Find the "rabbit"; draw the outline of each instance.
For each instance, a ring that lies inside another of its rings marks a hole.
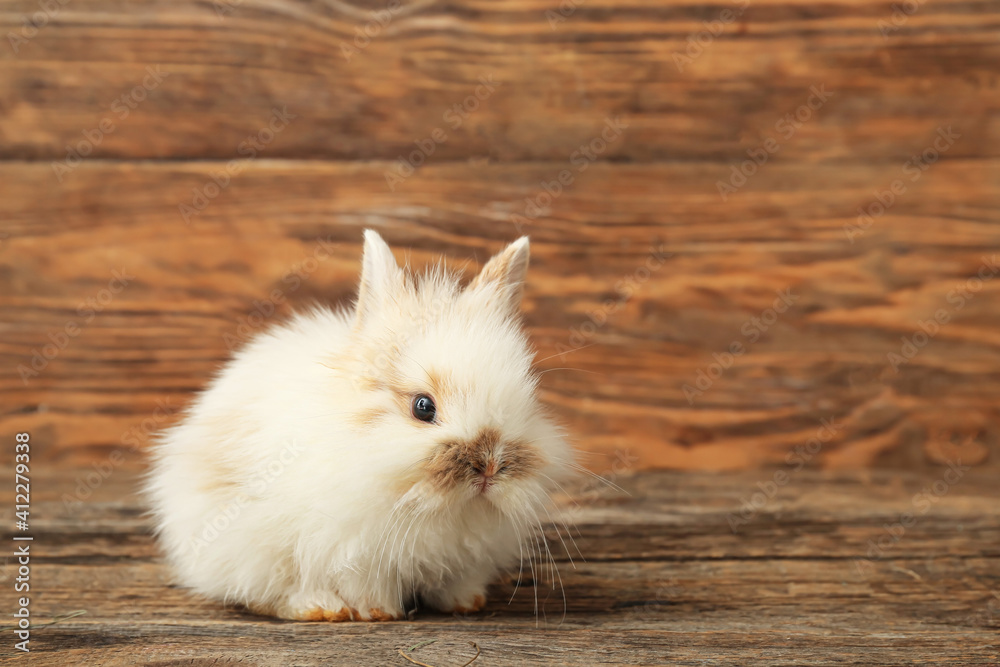
[[[529,260],[529,238],[520,238],[491,259],[467,286],[440,264],[417,276],[398,266],[388,245],[375,231],[366,230],[357,303],[338,310],[316,307],[258,335],[237,352],[187,410],[183,420],[155,438],[145,488],[158,541],[180,583],[201,595],[263,615],[299,621],[385,621],[405,618],[419,603],[444,612],[472,613],[484,608],[487,586],[500,574],[529,558],[552,494],[577,466],[564,432],[539,404],[532,351],[518,314]]]

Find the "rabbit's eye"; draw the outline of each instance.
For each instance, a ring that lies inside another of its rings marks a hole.
[[[412,413],[413,417],[421,421],[428,422],[434,421],[436,414],[436,407],[432,398],[426,395],[419,395],[413,400],[412,407]]]

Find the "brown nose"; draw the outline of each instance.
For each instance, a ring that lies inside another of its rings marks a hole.
[[[481,463],[473,463],[471,467],[477,475],[475,482],[475,486],[479,489],[480,493],[485,493],[490,487],[494,483],[493,479],[498,469],[497,463],[491,459],[485,466]]]
[[[496,473],[499,467],[496,461],[492,459],[485,463],[482,462],[474,462],[470,464],[474,472],[486,479],[492,478]]]

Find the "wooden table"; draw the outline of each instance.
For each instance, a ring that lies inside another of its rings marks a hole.
[[[170,583],[135,494],[137,470],[117,469],[81,503],[71,497],[87,471],[55,469],[32,480],[31,612],[36,625],[85,609],[86,613],[33,629],[30,655],[18,655],[23,664],[346,665],[410,665],[398,652],[433,639],[410,654],[434,667],[460,665],[482,650],[474,665],[716,664],[859,665],[881,664],[1000,665],[1000,504],[994,475],[974,469],[923,475],[883,472],[838,474],[785,470],[718,475],[657,472],[607,475],[610,484],[584,484],[559,503],[577,544],[572,565],[551,526],[548,530],[565,592],[539,580],[536,592],[528,576],[514,594],[516,573],[496,585],[485,612],[462,618],[417,611],[409,621],[390,623],[294,623],[270,620],[198,600]],[[11,545],[13,519],[5,509],[5,542]],[[5,658],[14,653],[8,629],[2,651]],[[8,580],[17,574],[8,561],[4,574]]]

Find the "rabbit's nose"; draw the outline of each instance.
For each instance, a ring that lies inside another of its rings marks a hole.
[[[486,463],[477,462],[470,465],[477,476],[475,483],[481,493],[485,493],[494,482],[493,478],[497,472],[499,467],[496,461],[491,460]]]
[[[483,477],[489,478],[495,475],[499,466],[495,460],[490,459],[489,461],[485,462],[480,461],[471,463],[471,466],[474,472]]]

